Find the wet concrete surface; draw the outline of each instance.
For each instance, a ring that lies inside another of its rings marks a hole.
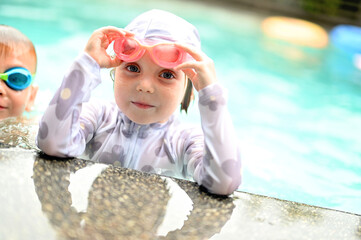
[[[35,147],[33,139],[34,127],[26,127],[21,123],[12,124],[7,122],[7,131],[0,132],[0,239],[208,239],[356,239],[361,239],[361,216],[247,193],[237,192],[227,198],[208,194],[193,182],[166,177],[77,159],[58,159],[44,155]]]

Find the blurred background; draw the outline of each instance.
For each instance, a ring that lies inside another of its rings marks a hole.
[[[38,56],[38,67],[35,81],[40,87],[35,114],[41,115],[62,80],[62,77],[76,56],[83,50],[90,35],[97,28],[109,25],[124,27],[137,15],[147,10],[155,8],[171,11],[194,24],[200,32],[203,51],[215,61],[219,81],[229,90],[229,107],[242,148],[243,160],[243,183],[238,190],[361,214],[361,126],[361,56],[360,44],[361,5],[360,0],[270,0],[266,1],[252,0],[207,1],[149,0],[0,0],[0,23],[10,25],[25,33],[35,44]],[[113,100],[112,85],[108,70],[102,70],[103,83],[94,92],[93,97]],[[199,119],[196,101],[187,115],[181,115],[185,122],[197,123]]]
[[[277,13],[289,16],[313,20],[318,22],[323,21],[328,24],[332,25],[345,24],[361,25],[361,0],[269,0],[265,1],[259,0],[228,0],[221,3],[228,3],[234,6],[246,7],[250,9],[272,13]],[[202,0],[208,2],[212,0]]]

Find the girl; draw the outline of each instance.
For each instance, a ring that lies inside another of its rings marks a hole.
[[[213,61],[201,51],[198,33],[194,26],[183,19],[170,13],[158,10],[152,10],[138,16],[124,29],[106,27],[96,30],[89,39],[84,52],[75,61],[66,75],[61,86],[50,103],[41,121],[37,141],[38,147],[47,154],[62,157],[73,157],[82,155],[94,161],[149,172],[196,180],[198,184],[203,186],[212,193],[226,195],[231,194],[239,186],[241,179],[241,168],[239,150],[235,133],[226,105],[225,90],[217,83]],[[91,92],[100,82],[100,68],[113,68],[115,103],[89,102]],[[186,110],[192,95],[192,82],[199,95],[199,106],[202,128],[191,128],[181,125],[177,120],[175,112],[178,106]],[[115,56],[109,57],[106,51],[109,45],[113,46]]]

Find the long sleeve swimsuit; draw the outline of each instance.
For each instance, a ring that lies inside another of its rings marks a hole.
[[[39,130],[37,138],[37,144],[40,149],[47,154],[59,157],[76,157],[81,156],[96,162],[112,164],[117,166],[186,179],[194,179],[199,185],[203,185],[211,193],[227,195],[236,190],[241,181],[241,166],[239,146],[230,116],[226,106],[225,90],[217,83],[210,85],[199,91],[199,107],[202,128],[198,127],[190,127],[179,122],[176,113],[172,115],[167,122],[141,125],[131,121],[118,107],[115,103],[96,101],[89,101],[92,90],[101,82],[99,65],[87,53],[82,53],[77,58],[65,76],[61,86],[57,91],[45,112],[39,124]]]

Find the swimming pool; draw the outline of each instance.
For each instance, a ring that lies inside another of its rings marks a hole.
[[[352,66],[352,58],[330,45],[324,49],[314,49],[299,47],[268,38],[262,33],[260,26],[262,21],[266,16],[242,10],[228,10],[191,2],[169,1],[76,0],[72,1],[18,0],[3,0],[0,4],[0,22],[18,28],[33,40],[36,45],[38,56],[38,72],[35,81],[42,87],[37,102],[37,112],[43,111],[62,79],[64,73],[78,53],[82,50],[92,31],[105,25],[125,26],[133,17],[146,10],[153,8],[158,8],[171,11],[185,18],[196,25],[200,32],[204,50],[216,63],[218,79],[229,89],[229,106],[242,147],[244,172],[243,184],[239,190],[361,214],[361,130],[361,71]],[[104,84],[98,87],[93,97],[112,99],[112,84],[109,78],[108,71],[103,70]],[[188,116],[182,116],[187,121],[193,122],[198,120],[196,104],[194,104]]]

